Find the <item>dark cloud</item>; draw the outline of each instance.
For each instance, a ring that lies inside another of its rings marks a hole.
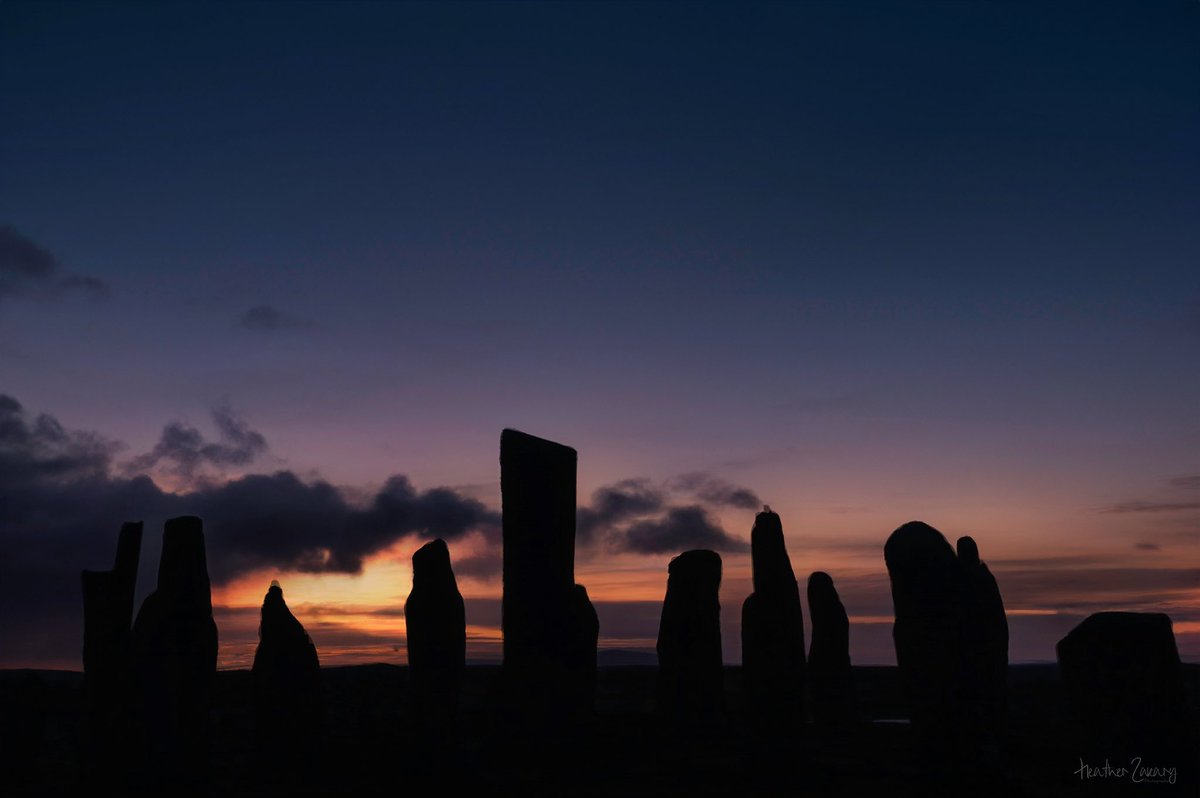
[[[609,530],[618,524],[661,511],[666,504],[665,494],[644,478],[631,478],[603,487],[594,492],[589,506],[579,508],[577,515],[577,533],[584,542],[590,540],[597,531]]]
[[[758,509],[764,504],[759,496],[750,489],[738,486],[706,472],[692,472],[675,477],[667,485],[674,492],[685,493],[694,496],[705,503],[716,506],[725,506],[746,509]]]
[[[217,584],[259,568],[313,572],[359,573],[366,558],[406,536],[453,539],[480,531],[488,541],[499,537],[500,515],[477,501],[443,488],[419,491],[403,476],[394,476],[363,502],[353,501],[335,486],[320,480],[306,481],[289,471],[248,475],[220,484],[202,484],[186,493],[167,493],[146,475],[133,475],[113,467],[114,444],[93,433],[68,431],[51,416],[30,416],[15,399],[0,394],[0,538],[5,548],[0,560],[0,648],[10,660],[36,659],[38,642],[50,633],[77,642],[80,569],[102,568],[111,563],[117,531],[124,520],[144,520],[147,524],[147,568],[164,519],[190,513],[204,518],[210,571]],[[237,461],[258,446],[256,435],[231,414],[218,414],[224,458]]]
[[[1200,475],[1185,475],[1176,477],[1170,479],[1169,482],[1172,487],[1187,489],[1200,489]]]
[[[312,330],[317,327],[315,322],[283,312],[270,305],[257,305],[247,310],[240,318],[238,324],[244,329],[259,333],[267,333],[287,331]]]
[[[1159,544],[1151,542],[1138,542],[1134,544],[1134,549],[1145,551],[1157,551],[1162,548]]]
[[[1163,502],[1129,501],[1101,508],[1099,512],[1120,514],[1127,513],[1147,513],[1174,512],[1200,510],[1200,502]]]
[[[615,541],[618,548],[627,551],[646,554],[677,553],[688,549],[703,548],[728,552],[741,552],[749,549],[745,541],[729,535],[711,519],[705,509],[697,505],[672,507],[663,518],[639,521],[628,527]]]
[[[577,531],[582,544],[603,540],[611,550],[647,554],[656,554],[682,551],[688,548],[705,547],[723,551],[740,551],[746,548],[745,542],[726,533],[709,514],[709,510],[727,508],[749,509],[760,507],[761,501],[753,491],[732,484],[706,472],[693,472],[670,479],[661,487],[644,478],[626,479],[601,488],[593,493],[590,504],[579,508],[577,515]],[[689,495],[700,502],[686,505],[671,504],[669,497],[671,493]]]
[[[26,297],[44,299],[54,298],[69,292],[76,291],[99,297],[107,295],[109,288],[107,284],[97,278],[83,275],[65,275],[61,273],[59,262],[54,255],[9,225],[0,225],[0,300],[9,297]]]
[[[221,469],[248,465],[267,450],[267,443],[263,435],[251,429],[245,421],[239,418],[227,403],[212,410],[212,417],[220,437],[220,441],[209,441],[195,428],[180,422],[173,422],[165,426],[158,442],[152,450],[131,460],[124,467],[129,474],[145,473],[161,468],[172,475],[189,480],[193,479],[206,467]]]
[[[0,393],[0,486],[11,489],[31,484],[86,480],[104,476],[119,446],[92,433],[66,431],[54,417],[43,414],[31,419],[17,400]]]

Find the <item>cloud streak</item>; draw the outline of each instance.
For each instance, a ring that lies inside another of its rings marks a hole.
[[[238,319],[238,326],[245,330],[256,333],[267,334],[278,332],[312,330],[318,328],[316,322],[286,313],[270,305],[262,304],[250,308]]]
[[[755,492],[747,488],[738,486],[706,472],[691,472],[679,476],[670,481],[669,486],[674,492],[689,494],[710,505],[732,507],[742,509],[756,509],[762,506],[763,502]]]
[[[1176,512],[1200,510],[1200,502],[1165,502],[1129,501],[1101,508],[1100,512],[1109,514],[1144,513],[1153,513]]]
[[[108,296],[110,288],[104,281],[92,276],[63,274],[58,259],[50,252],[9,225],[0,225],[0,299],[13,298],[55,299],[73,291],[96,297]]]

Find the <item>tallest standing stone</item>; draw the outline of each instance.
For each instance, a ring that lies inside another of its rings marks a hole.
[[[512,697],[521,712],[544,716],[579,710],[579,701],[590,703],[590,697],[580,697],[579,684],[589,679],[595,666],[595,616],[584,592],[581,599],[574,582],[577,452],[572,448],[507,428],[501,435],[501,478],[504,552],[502,616],[504,667]]]

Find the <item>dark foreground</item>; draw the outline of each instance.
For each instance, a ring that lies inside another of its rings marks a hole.
[[[1182,761],[1154,762],[1154,752],[1146,752],[1140,766],[1175,770],[1175,782],[1128,762],[1081,761],[1065,717],[1056,665],[1015,666],[1010,669],[1009,720],[1004,746],[969,762],[944,761],[921,753],[906,722],[898,671],[890,667],[854,668],[860,721],[842,728],[820,728],[808,723],[793,735],[765,740],[748,727],[740,707],[740,668],[726,669],[727,722],[712,729],[672,729],[661,724],[654,712],[655,668],[617,667],[600,670],[596,717],[573,734],[524,734],[496,711],[499,668],[480,666],[467,668],[457,749],[443,757],[423,747],[422,731],[407,724],[407,668],[383,664],[322,670],[328,713],[326,737],[312,754],[268,776],[256,737],[249,671],[218,672],[216,679],[211,782],[207,792],[213,796],[314,795],[406,795],[418,791],[438,794],[595,796],[792,795],[978,795],[1015,796],[1196,794],[1197,753]],[[122,794],[119,785],[83,785],[80,778],[81,673],[10,671],[0,673],[0,697],[4,726],[0,795]],[[1200,741],[1200,665],[1184,665],[1192,739]],[[131,762],[138,757],[138,743],[129,741]]]

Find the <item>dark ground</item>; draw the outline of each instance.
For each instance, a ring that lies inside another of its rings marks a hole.
[[[407,795],[460,788],[467,795],[849,795],[991,795],[1034,796],[1131,794],[1146,795],[1200,794],[1194,790],[1197,761],[1148,763],[1178,768],[1180,784],[1133,783],[1129,777],[1082,779],[1055,665],[1024,665],[1010,668],[1009,723],[1003,748],[969,764],[917,757],[907,723],[897,670],[889,667],[854,668],[860,716],[870,719],[841,729],[822,729],[809,724],[793,736],[762,743],[746,726],[740,703],[740,668],[725,669],[729,721],[715,731],[666,729],[654,714],[655,669],[648,667],[613,667],[600,670],[596,719],[574,735],[522,735],[489,708],[494,707],[500,668],[477,666],[467,668],[458,751],[442,760],[418,749],[420,734],[405,723],[407,668],[383,664],[322,670],[328,709],[327,737],[317,755],[305,757],[294,769],[294,781],[286,785],[261,774],[255,741],[250,673],[228,670],[217,674],[213,712],[212,795]],[[2,795],[72,795],[87,792],[80,783],[81,716],[81,674],[61,671],[0,671],[0,702],[4,722]],[[41,745],[13,732],[15,719],[32,706],[45,707]],[[1184,665],[1194,741],[1200,738],[1200,665]],[[137,745],[130,741],[130,761],[137,760]]]

